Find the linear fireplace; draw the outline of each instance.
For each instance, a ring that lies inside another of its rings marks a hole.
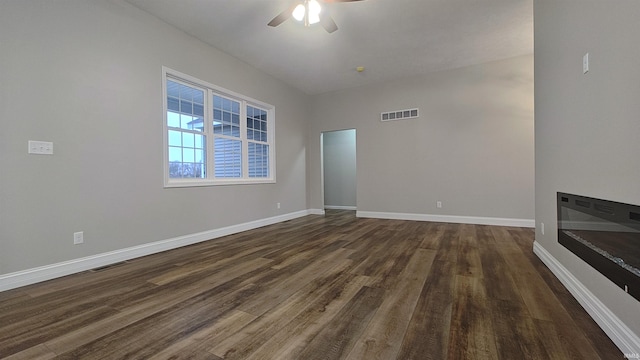
[[[640,206],[557,192],[558,242],[564,246],[638,300],[640,300]]]

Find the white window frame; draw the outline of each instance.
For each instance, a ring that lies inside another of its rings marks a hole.
[[[227,185],[257,184],[276,183],[275,148],[275,110],[274,106],[204,81],[191,76],[163,66],[162,71],[163,121],[163,150],[164,188]],[[169,178],[169,157],[168,134],[169,129],[167,119],[167,80],[173,81],[205,90],[204,111],[204,135],[206,143],[206,178]],[[242,146],[242,177],[234,178],[215,178],[215,169],[214,142],[215,136],[212,125],[213,117],[213,95],[224,96],[240,103],[240,139]],[[257,142],[269,145],[268,159],[269,163],[268,177],[249,177],[248,160],[248,143],[254,141],[247,138],[247,120],[246,115],[247,105],[267,111],[267,143]]]

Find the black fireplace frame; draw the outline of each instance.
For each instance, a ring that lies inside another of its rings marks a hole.
[[[624,254],[611,254],[605,251],[598,251],[596,246],[573,233],[574,229],[563,226],[568,219],[562,219],[562,208],[571,209],[603,220],[607,222],[621,225],[638,231],[637,242],[638,253],[640,250],[640,206],[558,192],[557,199],[558,242],[592,267],[597,270],[640,302],[640,276],[637,272],[637,268],[630,270],[628,265],[624,260]]]

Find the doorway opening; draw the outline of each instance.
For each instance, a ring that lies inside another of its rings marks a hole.
[[[357,210],[356,185],[357,175],[356,148],[356,129],[348,129],[346,130],[330,131],[321,133],[322,184],[324,204],[324,209],[347,210]]]

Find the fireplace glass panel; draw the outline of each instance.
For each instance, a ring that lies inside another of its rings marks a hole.
[[[558,213],[558,240],[561,244],[637,299],[640,299],[640,215],[640,207],[633,205],[562,193],[558,193],[557,201]]]

